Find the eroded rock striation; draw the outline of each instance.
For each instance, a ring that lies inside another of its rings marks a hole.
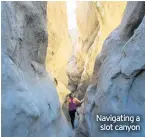
[[[78,36],[77,43],[74,47],[74,52],[71,59],[68,64],[67,68],[69,80],[68,87],[71,91],[76,93],[77,97],[81,99],[84,97],[86,90],[90,82],[93,72],[95,60],[97,55],[99,54],[102,47],[102,44],[105,39],[114,28],[119,24],[122,17],[126,2],[102,2],[104,1],[96,2],[84,2],[80,1],[82,2],[77,2],[76,14],[78,30]]]
[[[73,92],[74,92],[78,93],[79,89],[78,86],[81,80],[82,74],[85,68],[86,57],[88,53],[89,49],[92,45],[97,34],[99,29],[98,27],[98,23],[96,11],[96,7],[95,3],[91,2],[76,2],[76,16],[78,31],[78,38],[73,50],[74,50],[72,57],[68,64],[67,69],[69,79],[68,88]],[[88,82],[88,78],[86,78],[87,83]]]
[[[70,37],[69,38],[68,26],[67,7],[66,2],[59,2],[61,1],[53,2],[49,2],[51,1],[47,2],[47,17],[48,25],[47,23],[48,33],[48,40],[49,40],[46,58],[46,65],[47,71],[48,71],[56,78],[57,82],[57,90],[61,104],[63,104],[65,100],[66,95],[71,92],[66,87],[68,83],[68,78],[66,72],[66,68],[68,61],[71,56],[72,49],[72,45]]]
[[[48,29],[48,40],[49,40],[47,53],[46,62],[47,69],[51,72],[53,76],[57,78],[58,81],[60,81],[66,85],[68,84],[68,79],[66,73],[66,66],[71,55],[72,50],[72,46],[71,41],[69,37],[68,28],[68,22],[67,11],[67,7],[66,2],[62,2],[59,1],[55,2],[47,2],[47,7]]]
[[[96,135],[100,137],[125,137],[123,136],[144,137],[145,135],[145,121],[144,117],[145,111],[144,106],[145,108],[145,95],[144,91],[145,79],[145,22],[145,2],[128,2],[123,18],[119,26],[110,34],[104,42],[103,47],[101,53],[97,56],[93,75],[91,84],[89,86],[86,93],[83,112],[80,116],[81,118],[79,126],[76,133],[76,137],[96,137]],[[100,123],[96,121],[96,114],[104,114],[102,115],[113,114],[118,115],[122,114],[133,115],[137,115],[141,116],[141,122],[139,123],[141,126],[141,131],[137,132],[119,132],[115,131],[105,132],[99,130]]]
[[[53,78],[49,76],[45,68],[45,60],[47,48],[47,42],[48,38],[47,31],[46,12],[47,4],[46,2],[26,2],[2,2],[1,8],[2,8],[2,60],[2,107],[2,137],[54,137],[70,137],[70,130],[65,119],[61,110],[59,99],[54,85]]]

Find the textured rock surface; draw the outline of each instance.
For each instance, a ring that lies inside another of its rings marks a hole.
[[[48,35],[47,37],[46,14],[46,2],[2,2],[2,67],[2,130],[2,137],[54,137],[68,137],[70,134],[70,130],[64,117],[60,107],[60,104],[53,80],[53,79],[49,77],[45,69],[45,59],[47,48],[47,43]]]
[[[96,61],[91,85],[89,87],[85,96],[84,109],[83,114],[81,116],[80,124],[78,129],[76,132],[76,137],[96,137],[96,135],[100,137],[126,137],[124,136],[131,137],[145,137],[145,108],[144,110],[145,104],[145,95],[144,91],[145,79],[145,24],[145,18],[143,19],[145,12],[145,2],[128,2],[126,10],[123,18],[120,25],[108,36],[103,45],[103,48],[101,52],[97,57]],[[121,114],[140,115],[142,119],[140,124],[142,129],[138,132],[103,132],[99,131],[99,122],[96,122],[96,115],[101,113],[101,114],[107,114]]]
[[[46,62],[47,69],[56,77],[58,81],[60,81],[66,85],[67,85],[68,79],[66,73],[66,66],[71,55],[72,50],[72,46],[71,41],[69,37],[68,31],[67,14],[66,2],[48,2],[47,6],[47,10],[48,16],[47,14],[48,20],[48,41],[49,39],[48,48]]]
[[[69,88],[72,92],[76,92],[77,90],[78,85],[81,79],[82,74],[84,70],[85,61],[88,50],[92,44],[97,34],[96,35],[98,28],[96,31],[96,29],[98,25],[97,15],[95,11],[96,11],[96,8],[95,3],[91,2],[77,2],[76,12],[76,16],[78,29],[78,37],[76,45],[74,45],[74,51],[71,59],[67,67],[68,75],[69,79],[69,83],[68,84]]]
[[[49,40],[47,52],[46,61],[46,65],[47,71],[49,71],[57,80],[58,81],[57,90],[61,104],[64,102],[64,99],[67,94],[71,92],[66,88],[66,86],[68,83],[68,78],[66,74],[66,66],[71,55],[72,49],[72,45],[71,41],[69,37],[68,29],[67,12],[66,2],[49,2],[51,1],[47,2],[47,10],[48,28],[48,40]]]
[[[68,66],[69,86],[70,90],[76,92],[77,96],[81,99],[83,97],[89,84],[93,72],[96,56],[100,51],[102,47],[102,44],[105,39],[110,32],[119,24],[126,4],[126,2],[105,2],[99,1],[101,2],[77,2],[77,6],[76,13],[78,27],[79,37],[77,44],[74,49],[75,51],[72,59],[69,63]]]

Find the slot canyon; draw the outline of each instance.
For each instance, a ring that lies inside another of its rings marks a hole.
[[[2,67],[1,76],[2,80],[1,85],[1,125],[2,137],[145,137],[145,59],[145,1],[112,1],[29,1],[3,1],[1,4],[1,63]],[[139,115],[141,118],[140,126],[141,130],[137,132],[99,131],[100,124],[96,119],[96,114],[110,115],[108,114],[116,115],[125,114],[134,116]],[[74,96],[80,100],[84,99],[83,103],[77,108],[77,112],[75,118],[75,130],[72,129],[67,106],[67,98],[69,93],[73,93]]]

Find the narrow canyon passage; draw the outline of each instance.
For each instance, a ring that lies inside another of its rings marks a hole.
[[[1,29],[2,83],[2,93],[1,112],[2,126],[2,137],[145,137],[145,95],[144,91],[145,77],[145,2],[120,2],[90,1],[51,1],[45,2],[29,1],[3,1],[1,4]],[[74,123],[74,129],[72,129],[71,120],[69,113],[69,109],[70,101],[74,106],[70,106],[76,108]],[[113,121],[117,115],[121,115],[124,119],[122,123],[119,120]],[[69,96],[71,92],[76,99],[71,102]],[[139,118],[138,122],[133,120],[135,116]],[[81,101],[78,106],[76,106],[77,99]],[[104,116],[104,121],[100,118]],[[132,122],[129,126],[129,120]],[[109,122],[112,120],[114,123]]]

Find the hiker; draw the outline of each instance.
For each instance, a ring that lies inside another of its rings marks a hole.
[[[71,120],[72,127],[74,130],[74,126],[75,114],[77,107],[77,105],[80,105],[83,101],[82,99],[81,101],[74,97],[73,97],[72,93],[70,93],[68,99],[67,97],[67,101],[69,113]]]

